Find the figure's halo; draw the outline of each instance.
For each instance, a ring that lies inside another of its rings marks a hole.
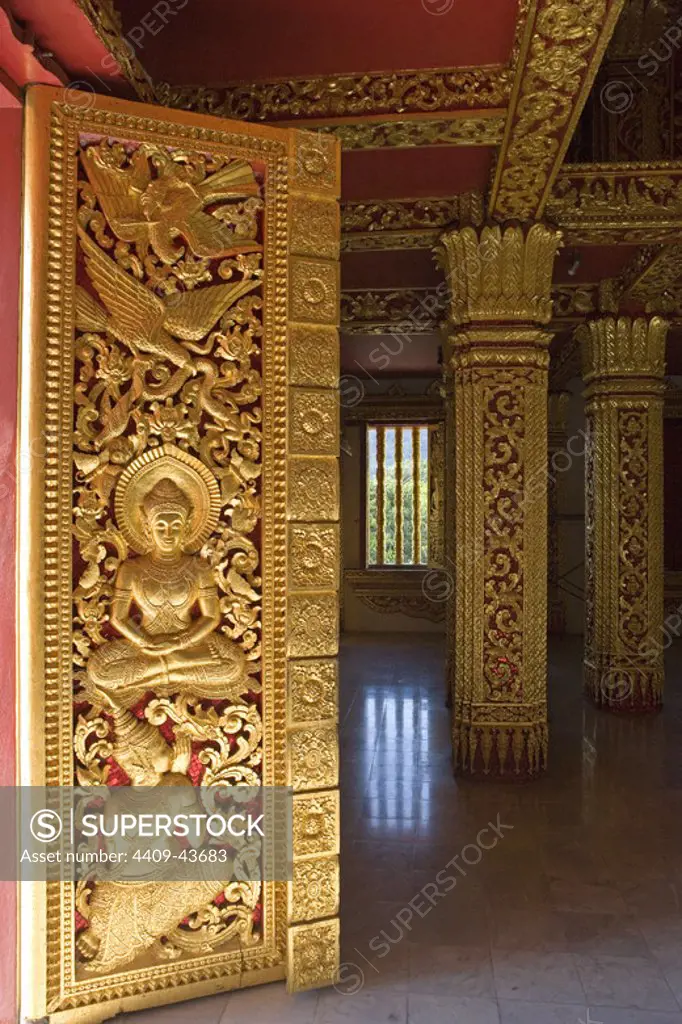
[[[184,550],[191,552],[198,551],[216,527],[220,515],[222,504],[219,484],[213,473],[201,461],[170,443],[150,449],[133,460],[122,473],[117,484],[115,496],[115,512],[117,524],[131,548],[141,554],[148,553],[150,546],[143,518],[143,501],[148,492],[163,478],[171,479],[189,498],[193,509]]]

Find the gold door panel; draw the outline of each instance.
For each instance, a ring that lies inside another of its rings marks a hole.
[[[23,883],[21,893],[21,997],[24,1016],[65,1022],[100,1021],[118,1012],[284,978],[292,991],[331,983],[338,964],[338,760],[336,695],[338,635],[338,147],[326,136],[239,123],[84,94],[84,105],[74,104],[74,93],[38,86],[28,92],[26,129],[20,451],[20,761],[22,785],[288,785],[294,790],[293,881],[149,883],[130,896],[104,883]]]

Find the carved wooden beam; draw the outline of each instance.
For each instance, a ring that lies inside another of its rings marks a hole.
[[[365,289],[341,292],[341,329],[343,333],[366,334],[390,334],[413,335],[437,331],[446,311],[447,300],[446,288]]]
[[[400,149],[427,146],[498,146],[503,138],[506,117],[504,108],[488,110],[462,111],[448,117],[426,118],[419,115],[402,119],[366,119],[353,122],[307,121],[305,128],[333,134],[340,140],[345,150],[370,150],[382,148]],[[286,124],[297,125],[296,120]]]
[[[223,117],[272,122],[308,122],[340,117],[357,119],[370,116],[426,115],[432,121],[435,113],[506,108],[511,88],[512,72],[507,66],[492,65],[482,67],[430,69],[415,71],[372,72],[308,78],[279,79],[252,83],[236,82],[213,88],[196,85],[178,86],[163,82],[156,84],[158,100],[167,105]]]
[[[566,164],[560,172],[545,210],[546,219],[562,229],[565,241],[572,245],[634,245],[656,246],[678,242],[682,228],[682,160],[651,163],[610,164]],[[342,207],[343,249],[432,248],[441,232],[454,223],[480,224],[483,216],[483,198],[477,193],[464,193],[459,195],[414,199],[372,200],[344,203]]]
[[[429,249],[433,247],[443,229],[454,222],[480,224],[483,218],[483,197],[478,193],[464,193],[450,197],[346,202],[342,204],[342,248],[346,250],[420,248]]]
[[[508,114],[505,135],[498,162],[489,204],[489,214],[497,220],[517,219],[526,220],[542,218],[555,179],[561,167],[567,148],[624,4],[624,0],[528,0],[525,27]]]
[[[561,227],[566,241],[572,244],[657,244],[679,241],[682,224],[682,160],[651,163],[608,164],[579,164],[563,166],[546,209],[546,218]]]
[[[97,36],[111,54],[123,75],[134,89],[140,100],[152,103],[157,101],[156,89],[138,57],[135,45],[123,33],[121,18],[115,6],[114,0],[76,0],[78,6],[91,24]]]

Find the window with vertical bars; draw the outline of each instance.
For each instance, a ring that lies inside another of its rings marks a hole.
[[[429,557],[429,426],[407,424],[385,425],[367,425],[366,449],[366,566],[425,566]]]

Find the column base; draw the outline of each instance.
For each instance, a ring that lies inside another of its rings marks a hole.
[[[457,774],[471,778],[500,779],[511,781],[536,778],[547,768],[548,732],[546,723],[485,724],[460,721],[453,722],[453,746],[454,768]]]
[[[586,657],[584,665],[584,686],[586,695],[598,708],[625,714],[643,714],[659,710],[662,706],[663,668],[657,664],[652,666],[651,661],[639,663],[634,659],[626,660],[622,656]]]

